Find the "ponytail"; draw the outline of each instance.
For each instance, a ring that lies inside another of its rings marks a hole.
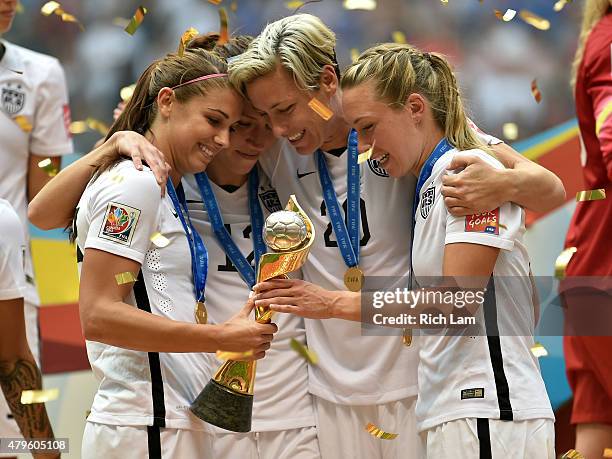
[[[359,85],[368,81],[374,81],[378,98],[389,103],[392,108],[403,109],[410,93],[418,93],[428,100],[434,119],[452,145],[459,150],[480,149],[492,154],[488,147],[478,137],[469,125],[456,78],[446,59],[439,53],[424,53],[411,45],[389,43],[379,45],[364,51],[354,63],[348,67],[341,81],[341,87],[345,89]]]

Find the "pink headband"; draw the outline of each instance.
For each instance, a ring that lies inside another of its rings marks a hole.
[[[202,81],[213,78],[224,77],[228,75],[225,73],[216,73],[214,74],[204,75],[188,81],[177,85],[171,88],[173,90],[183,86]]]

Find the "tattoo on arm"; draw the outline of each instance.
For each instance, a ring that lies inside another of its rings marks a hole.
[[[53,432],[43,403],[21,405],[21,394],[23,390],[42,390],[42,378],[41,373],[35,362],[31,360],[21,358],[15,361],[0,361],[0,385],[12,413],[22,433],[23,437],[27,439],[38,438],[53,438]]]

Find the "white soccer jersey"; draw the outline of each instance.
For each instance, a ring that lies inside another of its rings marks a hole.
[[[420,337],[419,390],[416,412],[419,431],[429,429],[444,422],[470,417],[520,421],[538,418],[554,418],[536,358],[529,350],[534,343],[533,336],[535,321],[529,278],[529,257],[522,241],[524,232],[524,213],[521,207],[513,203],[506,203],[494,211],[466,217],[454,217],[449,214],[441,195],[442,179],[453,157],[460,152],[453,148],[437,161],[430,176],[421,189],[416,215],[415,235],[413,245],[413,270],[420,284],[426,285],[429,277],[442,276],[445,244],[460,243],[480,244],[501,249],[493,273],[493,281],[488,287],[484,305],[476,314],[477,325],[463,336],[447,336],[440,330],[429,334],[424,331]],[[500,162],[481,150],[470,150],[459,153],[480,157],[495,168],[503,168]]]
[[[380,404],[413,396],[417,393],[417,360],[416,339],[410,347],[404,347],[401,336],[363,336],[361,323],[338,319],[318,320],[306,319],[307,342],[310,348],[319,355],[319,364],[309,369],[309,385],[311,393],[336,403],[351,405]],[[359,266],[366,276],[408,276],[410,267],[409,259],[411,210],[415,184],[414,178],[393,179],[372,160],[360,165],[361,201],[361,241]],[[290,194],[295,194],[299,203],[315,225],[316,237],[307,261],[302,269],[304,279],[329,290],[346,290],[343,279],[347,268],[340,253],[323,198],[315,155],[299,155],[287,140],[282,139],[260,160],[282,202],[286,202]],[[347,195],[347,152],[339,157],[326,153],[325,157],[339,203],[345,210]]]
[[[26,279],[24,270],[26,245],[22,230],[22,225],[16,213],[8,201],[0,198],[0,300],[7,300],[19,298],[24,298],[26,293]]]
[[[57,59],[15,45],[4,40],[0,41],[7,48],[0,64],[0,136],[2,140],[0,146],[0,197],[9,201],[21,220],[24,237],[28,242],[27,211],[27,184],[28,162],[30,153],[46,157],[52,157],[72,153],[72,142],[69,132],[70,114],[66,84],[63,70]],[[26,244],[26,273],[29,279],[26,301],[33,304],[40,303],[35,286],[29,244]],[[18,121],[31,127],[21,128]]]
[[[189,245],[182,225],[168,195],[160,199],[160,190],[151,170],[137,171],[131,162],[124,161],[89,184],[79,203],[77,213],[77,256],[81,256],[89,248],[100,250],[136,261],[141,264],[141,274],[126,302],[142,310],[174,320],[195,323],[194,310],[195,302]],[[94,373],[100,382],[88,420],[98,423],[120,425],[153,425],[178,429],[209,430],[209,426],[192,415],[188,409],[211,376],[213,356],[205,353],[160,353],[129,350],[87,340],[88,357]],[[170,242],[166,247],[156,247],[149,239],[154,232],[162,233]]]
[[[308,376],[307,363],[289,346],[292,338],[306,345],[306,340],[303,318],[288,314],[278,314],[272,318],[279,328],[264,359],[258,361],[255,386],[252,431],[278,431],[311,426],[315,425],[313,407],[307,384]],[[202,236],[208,250],[209,262],[206,296],[209,322],[220,323],[229,319],[241,309],[248,299],[250,290],[215,237],[193,174],[183,178],[190,215],[197,230]],[[239,249],[253,263],[253,244],[248,197],[248,182],[231,194],[210,181],[211,186],[217,200],[225,225]],[[284,207],[265,175],[260,170],[259,199],[265,217],[270,213]]]

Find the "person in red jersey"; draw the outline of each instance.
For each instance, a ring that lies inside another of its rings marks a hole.
[[[575,247],[576,251],[566,267],[566,279],[562,284],[563,297],[567,310],[566,333],[564,344],[568,379],[574,395],[571,423],[576,424],[576,449],[588,458],[602,457],[604,448],[612,446],[612,368],[610,322],[601,320],[601,314],[610,315],[610,277],[612,273],[612,248],[609,231],[612,224],[612,0],[585,0],[584,17],[571,79],[575,89],[576,108],[582,143],[581,159],[584,190],[604,189],[607,195],[605,199],[578,202],[566,237],[565,248]],[[605,287],[597,290],[576,289],[570,287],[586,282],[586,275],[589,281]],[[594,330],[600,322],[607,330]]]

